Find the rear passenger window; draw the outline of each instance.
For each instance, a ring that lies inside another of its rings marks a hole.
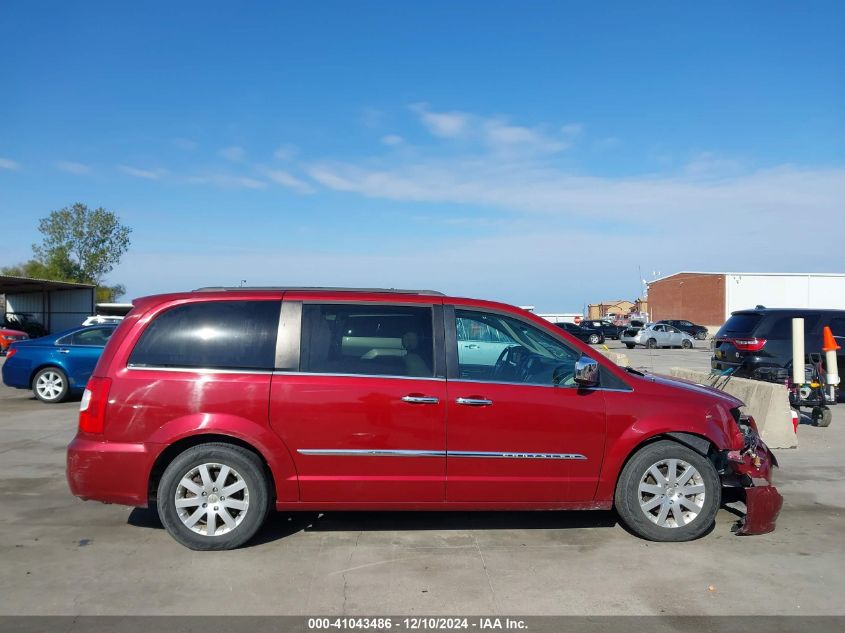
[[[758,335],[763,338],[776,339],[792,339],[792,323],[793,317],[789,316],[782,316],[772,319],[767,323],[765,323]],[[820,320],[820,315],[809,315],[804,317],[804,330],[806,334],[810,334],[814,332]]]
[[[433,377],[433,342],[432,309],[428,307],[404,306],[323,304],[304,304],[302,314],[301,371],[315,373]]]
[[[129,359],[129,365],[141,367],[164,367],[259,370],[273,370],[280,306],[280,301],[213,301],[183,305],[165,311],[147,326]]]
[[[103,347],[113,332],[115,328],[110,327],[106,328],[95,327],[79,331],[73,334],[69,344],[80,346],[86,346]]]

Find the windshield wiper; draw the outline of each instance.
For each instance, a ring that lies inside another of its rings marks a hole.
[[[633,368],[634,367],[627,366],[623,367],[624,370],[635,375],[641,376],[645,376],[646,374],[645,373]]]

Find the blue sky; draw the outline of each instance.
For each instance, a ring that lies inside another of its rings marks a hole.
[[[730,3],[428,2],[225,3],[5,2],[0,9],[0,265],[28,259],[38,217],[77,201],[113,210],[134,229],[132,248],[109,280],[125,283],[131,296],[220,284],[352,285],[438,288],[446,292],[535,305],[542,310],[579,310],[590,301],[636,296],[642,276],[686,270],[845,271],[845,40],[841,36],[845,5],[840,2],[756,2]]]

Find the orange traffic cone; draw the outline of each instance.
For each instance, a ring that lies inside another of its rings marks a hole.
[[[829,326],[825,326],[823,329],[823,345],[822,350],[825,352],[831,351],[835,351],[841,349],[841,348],[836,342],[831,330]]]

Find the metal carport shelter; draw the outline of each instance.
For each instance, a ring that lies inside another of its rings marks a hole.
[[[95,286],[90,284],[75,283],[31,278],[0,275],[0,294],[5,297],[5,314],[30,314],[50,332],[58,332],[81,324],[86,317],[94,314],[95,304]]]

